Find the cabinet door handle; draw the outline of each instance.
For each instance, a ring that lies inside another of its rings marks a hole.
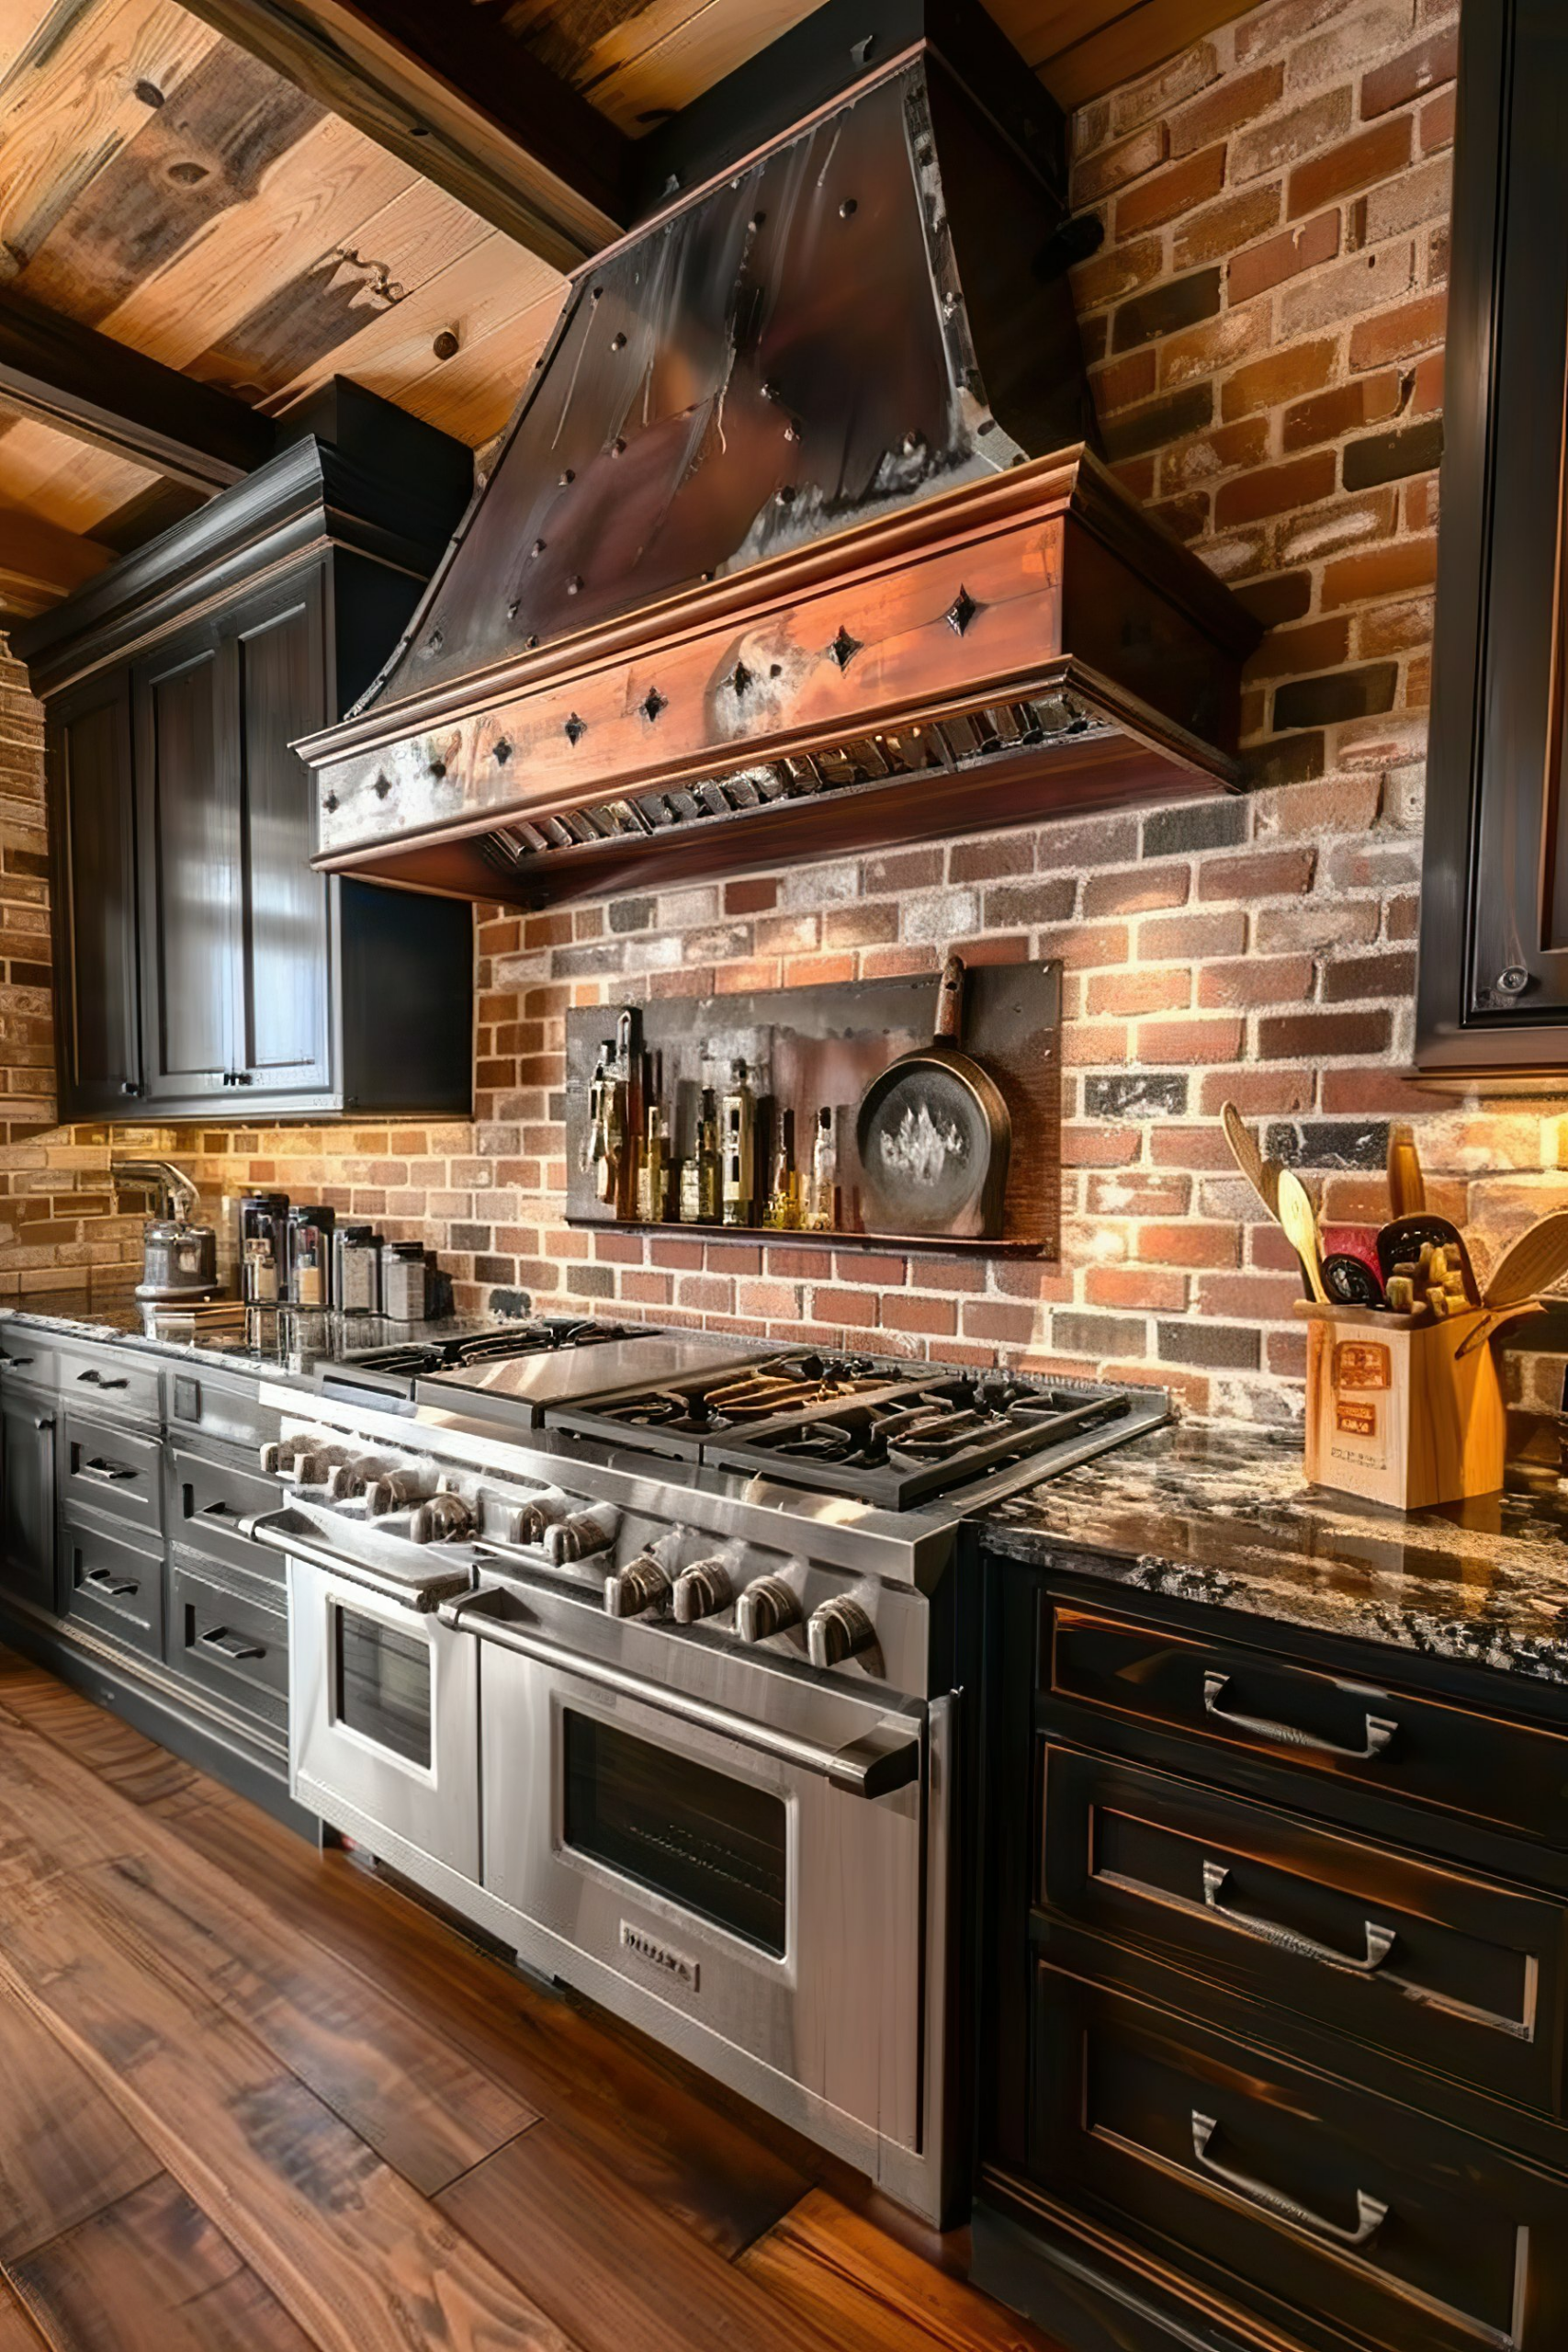
[[[76,1374],[78,1383],[96,1385],[106,1390],[119,1390],[127,1387],[130,1382],[124,1377],[105,1375],[96,1368],[90,1367]]]
[[[135,1480],[140,1475],[134,1468],[98,1457],[81,1463],[78,1466],[79,1475],[91,1477],[104,1483],[114,1484]]]
[[[139,1580],[116,1579],[112,1571],[103,1568],[95,1568],[85,1572],[84,1581],[99,1589],[111,1598],[133,1597],[140,1590]]]
[[[1365,1920],[1365,1957],[1348,1955],[1276,1922],[1247,1916],[1220,1900],[1231,1874],[1228,1866],[1207,1860],[1201,1864],[1204,1905],[1226,1924],[1288,1954],[1368,1975],[1382,1968],[1391,1956],[1397,1939],[1396,1930]]]
[[[140,1097],[144,1091],[141,1082],[130,1079],[121,1081],[119,1090],[123,1097],[133,1098]]]
[[[198,1645],[212,1648],[231,1661],[245,1661],[262,1658],[266,1655],[265,1646],[247,1642],[222,1626],[202,1632],[197,1637]]]
[[[35,1430],[41,1433],[51,1431],[55,1426],[53,1416],[35,1416],[34,1422]]]
[[[6,1356],[4,1361],[13,1369],[21,1368],[31,1365],[35,1361],[34,1357],[20,1355]]]
[[[1358,1748],[1339,1745],[1284,1723],[1227,1710],[1220,1702],[1229,1685],[1230,1677],[1210,1670],[1203,1677],[1203,1702],[1205,1713],[1230,1728],[1240,1730],[1280,1746],[1358,1762],[1371,1761],[1387,1750],[1399,1727],[1393,1721],[1367,1714],[1365,1745]]]
[[[1216,2119],[1191,2110],[1192,2146],[1195,2159],[1202,2170],[1225,2185],[1243,2199],[1320,2239],[1354,2249],[1369,2245],[1388,2218],[1389,2207],[1359,2188],[1356,2192],[1358,2221],[1354,2229],[1340,2225],[1252,2177],[1223,2165],[1209,2154],[1210,2144],[1218,2126]]]
[[[236,1085],[248,1086],[254,1084],[254,1074],[248,1069],[235,1072],[233,1081]]]
[[[207,1516],[217,1518],[231,1518],[236,1516],[231,1505],[223,1499],[217,1499],[202,1507],[193,1515]]]

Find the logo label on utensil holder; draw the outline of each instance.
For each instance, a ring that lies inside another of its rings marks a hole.
[[[1337,1342],[1333,1352],[1333,1386],[1337,1393],[1387,1391],[1392,1384],[1391,1350],[1383,1342],[1366,1340]]]
[[[1371,1438],[1377,1434],[1377,1408],[1370,1402],[1341,1399],[1337,1403],[1336,1424],[1338,1433],[1363,1438]]]

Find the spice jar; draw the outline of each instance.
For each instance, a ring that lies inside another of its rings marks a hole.
[[[332,1306],[332,1249],[335,1213],[330,1206],[295,1204],[288,1214],[288,1275],[289,1301],[298,1307],[323,1308]]]
[[[382,1294],[381,1312],[391,1320],[409,1322],[425,1319],[427,1312],[428,1272],[427,1253],[423,1244],[412,1242],[386,1242],[381,1252]]]

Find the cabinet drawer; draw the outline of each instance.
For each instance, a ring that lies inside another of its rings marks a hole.
[[[62,1350],[60,1355],[60,1386],[64,1396],[94,1408],[102,1408],[160,1427],[162,1420],[161,1382],[158,1372],[125,1351],[107,1346],[94,1351]]]
[[[61,1539],[62,1596],[66,1615],[159,1657],[163,1650],[163,1561],[104,1532],[80,1524],[63,1527]]]
[[[192,1547],[229,1563],[253,1578],[282,1588],[286,1574],[283,1556],[251,1542],[238,1532],[240,1521],[247,1515],[277,1509],[278,1494],[275,1481],[178,1446],[172,1453],[170,1535],[174,1544]]]
[[[288,1623],[283,1611],[267,1608],[255,1597],[238,1595],[212,1575],[204,1575],[194,1563],[180,1561],[172,1565],[165,1653],[167,1664],[214,1698],[264,1722],[280,1733],[286,1731],[288,1713]]]
[[[1310,1803],[1313,1781],[1331,1779],[1393,1799],[1448,1809],[1568,1851],[1568,1736],[1426,1696],[1325,1674],[1220,1640],[1194,1640],[1097,1611],[1052,1603],[1042,1596],[1040,1686],[1052,1698],[1091,1712],[1111,1742],[1118,1721],[1201,1743],[1205,1759],[1196,1768],[1224,1781],[1227,1755],[1280,1767],[1282,1801]]]
[[[21,1376],[35,1386],[51,1388],[58,1383],[60,1366],[57,1353],[43,1332],[6,1318],[0,1320],[0,1366]]]
[[[85,1510],[114,1519],[124,1530],[156,1535],[162,1528],[162,1443],[108,1421],[99,1421],[68,1408],[62,1417],[61,1495],[68,1514]]]
[[[263,1444],[277,1437],[282,1418],[276,1408],[262,1406],[255,1382],[203,1371],[197,1373],[175,1372],[167,1375],[168,1420],[171,1430],[249,1451],[254,1464]]]
[[[1218,1983],[1333,2030],[1360,2036],[1387,2052],[1556,2116],[1562,2111],[1562,2056],[1554,2026],[1563,2003],[1568,1914],[1561,1905],[1362,1841],[1164,1775],[1042,1742],[1043,1836],[1039,1894],[1047,1912],[1159,1953]]]
[[[1098,1991],[1042,1963],[1035,1973],[1030,2168],[1058,2200],[1090,2213],[1313,2342],[1383,2347],[1394,2352],[1478,2352],[1481,2346],[1554,2352],[1568,2339],[1568,2184],[1512,2161],[1497,2148],[1359,2091],[1282,2064],[1143,2003]]]

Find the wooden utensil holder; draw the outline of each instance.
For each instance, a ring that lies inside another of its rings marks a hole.
[[[1408,1511],[1496,1492],[1504,1482],[1506,1412],[1492,1340],[1502,1317],[1479,1306],[1443,1317],[1303,1303],[1296,1309],[1308,1320],[1305,1474],[1309,1482]]]

